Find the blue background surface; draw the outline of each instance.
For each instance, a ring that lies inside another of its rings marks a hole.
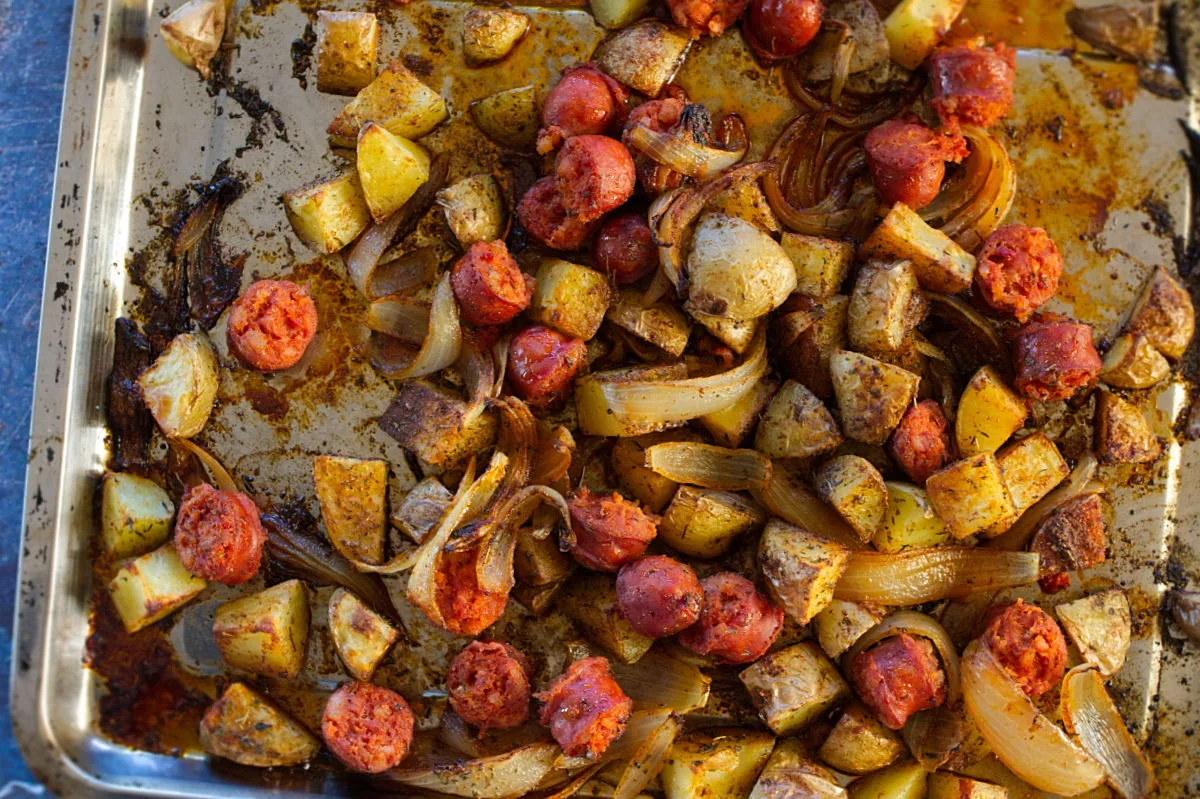
[[[10,667],[12,613],[21,536],[22,510],[41,292],[72,6],[68,0],[0,0],[0,161],[0,654],[2,664],[0,703],[0,799],[40,794],[14,742],[9,719],[8,690]]]

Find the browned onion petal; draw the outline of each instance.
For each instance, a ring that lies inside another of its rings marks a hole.
[[[975,592],[1033,584],[1038,578],[1038,557],[1036,553],[1002,551],[993,549],[958,546],[942,546],[902,551],[898,553],[854,552],[834,591],[835,598],[859,602],[874,602],[885,605],[908,606],[944,599],[961,597]]]
[[[1157,786],[1154,771],[1133,739],[1106,689],[1102,678],[1094,666],[1086,664],[1073,669],[1064,677],[1060,699],[1061,714],[1067,731],[1076,737],[1082,747],[1097,761],[1107,774],[1109,782],[1124,799],[1141,799],[1155,790]]]

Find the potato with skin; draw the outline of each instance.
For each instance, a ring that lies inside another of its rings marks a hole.
[[[864,542],[870,541],[883,524],[888,510],[888,492],[881,474],[869,461],[858,455],[843,455],[831,459],[821,466],[814,475],[814,485],[818,494],[842,516]]]
[[[937,772],[929,775],[928,779],[926,799],[1007,799],[1009,795],[1008,790],[1002,786],[947,772]]]
[[[354,95],[371,83],[376,77],[376,59],[379,31],[378,21],[375,14],[367,12],[322,11],[318,11],[316,30],[317,34],[317,91],[328,93]]]
[[[686,732],[676,739],[659,776],[666,799],[746,799],[768,760],[775,745],[775,737],[769,733],[759,730],[714,727]]]
[[[301,724],[290,717],[266,698],[239,681],[230,685],[204,715],[199,730],[201,744],[207,753],[248,766],[268,768],[298,765],[316,756],[321,748],[320,742]]]
[[[1101,462],[1105,464],[1132,463],[1149,463],[1161,456],[1161,445],[1151,429],[1142,411],[1127,401],[1108,391],[1100,391],[1096,405],[1094,441],[1095,450]]]
[[[1028,414],[1028,409],[1022,398],[1006,384],[993,367],[984,365],[969,381],[959,400],[955,423],[956,442],[960,453],[963,457],[981,452],[995,452],[1018,430],[1023,426]]]
[[[700,324],[714,337],[740,355],[745,353],[754,339],[761,325],[761,319],[735,319],[711,315],[697,311],[690,314],[694,320]]]
[[[770,519],[760,539],[758,553],[758,564],[771,596],[797,624],[805,625],[832,601],[834,587],[847,566],[850,550],[842,545],[776,519]]]
[[[328,538],[338,552],[350,559],[376,564],[383,562],[387,523],[386,500],[388,463],[381,460],[365,460],[335,456],[315,456],[313,464],[313,476],[322,517]]]
[[[881,552],[894,553],[909,549],[941,545],[950,540],[950,534],[941,518],[936,514],[925,490],[912,484],[889,481],[885,483],[888,501],[887,512],[884,522],[873,537],[874,546]]]
[[[830,367],[834,391],[840,410],[842,428],[847,437],[868,444],[884,444],[915,397],[920,381],[918,376],[906,370],[858,353],[838,349],[830,357]]]
[[[953,463],[928,478],[926,488],[933,508],[955,538],[960,540],[976,534],[995,536],[1007,530],[1017,518],[1017,513],[995,457],[988,451]]]
[[[505,209],[503,197],[499,184],[491,174],[476,174],[458,181],[436,193],[436,202],[443,210],[448,224],[461,248],[465,250],[475,243],[495,241],[503,238],[506,230]]]
[[[469,108],[472,119],[478,128],[491,139],[505,146],[515,149],[531,149],[536,141],[540,120],[534,86],[524,86],[502,91],[472,102]]]
[[[162,619],[187,603],[205,589],[207,584],[204,580],[191,574],[184,568],[172,543],[168,542],[160,547],[125,564],[117,573],[109,584],[110,596],[128,632],[134,633]]]
[[[682,356],[691,334],[691,323],[686,314],[673,304],[662,302],[644,307],[642,292],[633,289],[622,289],[617,300],[607,311],[606,320],[675,357]]]
[[[692,40],[685,31],[657,20],[645,20],[629,26],[605,38],[597,48],[593,57],[603,71],[622,84],[648,97],[657,97],[665,84],[671,80],[681,65]]]
[[[212,412],[219,386],[219,365],[215,351],[208,338],[203,333],[184,333],[175,337],[149,368],[139,376],[138,383],[144,402],[164,435],[169,438],[190,438],[200,433]]]
[[[901,0],[884,19],[884,32],[889,44],[892,59],[907,69],[915,70],[937,46],[965,7],[967,0]]]
[[[348,673],[358,681],[369,682],[375,670],[399,637],[399,631],[384,618],[365,605],[358,597],[343,588],[339,588],[330,596],[328,604],[329,629],[337,652]]]
[[[955,294],[968,288],[973,280],[976,264],[974,257],[941,231],[928,225],[917,213],[903,203],[896,203],[860,248],[858,255],[861,260],[909,261],[922,288],[944,294]]]
[[[851,783],[847,790],[849,799],[926,799],[927,783],[927,773],[921,765],[913,760],[895,764],[885,769],[863,777]]]
[[[479,66],[504,59],[531,28],[531,21],[528,15],[507,8],[493,7],[474,7],[465,15],[462,39],[463,56],[469,66]]]
[[[1160,351],[1156,349],[1148,336],[1141,333],[1121,335],[1103,357],[1100,379],[1111,386],[1126,389],[1146,389],[1158,384],[1170,376],[1170,364]]]
[[[612,29],[623,28],[645,14],[649,4],[649,0],[590,0],[589,7],[596,22],[605,28]]]
[[[614,442],[611,456],[613,469],[620,487],[634,497],[652,513],[661,514],[671,501],[678,487],[677,483],[655,472],[645,465],[645,450],[657,444],[676,441],[699,441],[700,437],[692,431],[686,429],[656,433],[630,438],[624,438]]]
[[[720,214],[709,213],[700,218],[693,235],[687,265],[689,288],[684,308],[687,312],[737,320],[757,319],[780,306],[796,286],[795,268],[781,247],[768,234],[742,219]]]
[[[1068,476],[1070,469],[1055,443],[1040,431],[1006,446],[997,453],[997,461],[1017,513],[1021,513],[1045,496]]]
[[[800,740],[793,738],[779,742],[771,754],[748,799],[845,799],[845,791],[840,786],[835,775],[810,757]]]
[[[759,421],[779,389],[781,384],[768,377],[759,381],[736,402],[729,407],[699,418],[699,423],[707,429],[716,444],[730,448],[738,448]]]
[[[371,83],[361,90],[357,95],[328,126],[327,130],[332,146],[354,147],[363,126],[372,121],[398,136],[411,140],[424,136],[448,118],[446,102],[435,92],[426,86],[397,59],[388,64]]]
[[[406,380],[399,384],[396,397],[378,421],[380,428],[423,462],[436,470],[450,469],[463,464],[472,456],[492,445],[497,434],[498,420],[495,411],[472,407],[456,394],[421,380]]]
[[[740,673],[740,678],[749,693],[761,719],[776,735],[787,736],[796,733],[830,710],[850,695],[850,688],[836,667],[813,641],[805,641],[767,655]]]
[[[358,137],[356,165],[365,200],[375,222],[382,222],[402,207],[429,178],[431,158],[422,147],[407,139],[394,134],[379,124],[368,122],[362,129]]]
[[[781,238],[781,245],[795,267],[797,278],[797,291],[814,298],[824,298],[836,294],[844,281],[855,258],[854,245],[846,242],[784,231]]]
[[[586,341],[594,337],[603,321],[609,305],[613,298],[611,288],[605,275],[593,269],[558,259],[548,259],[539,266],[536,275],[536,286],[526,314],[531,319],[554,328],[568,336]]]
[[[604,648],[619,662],[629,664],[636,663],[653,645],[654,639],[637,632],[620,612],[614,579],[611,575],[589,574],[572,580],[558,596],[557,607],[582,630],[588,638]]]
[[[1114,588],[1058,605],[1055,612],[1072,643],[1078,648],[1085,661],[1096,666],[1103,676],[1108,677],[1119,671],[1124,664],[1131,639],[1131,613],[1128,599],[1123,590]]]
[[[658,526],[658,538],[681,553],[694,557],[709,559],[718,557],[728,552],[736,538],[762,525],[766,515],[757,504],[740,494],[728,491],[680,485]]]
[[[233,668],[258,674],[289,679],[296,677],[302,669],[309,629],[310,613],[307,593],[303,583],[293,579],[256,593],[226,602],[217,608],[213,624],[213,635],[224,661]]]
[[[848,338],[850,347],[856,350],[874,353],[894,353],[902,348],[924,315],[925,305],[914,270],[910,262],[902,261],[894,264],[870,263],[861,268],[852,291],[848,313]]]
[[[835,397],[831,373],[831,359],[834,352],[844,349],[847,343],[847,325],[849,297],[840,294],[822,299],[818,304],[807,301],[802,304],[818,308],[822,316],[800,334],[792,343],[781,348],[783,367],[787,375],[801,382],[823,401]],[[791,308],[791,300],[785,308]]]
[[[282,198],[286,215],[297,237],[310,249],[320,254],[331,254],[341,250],[358,236],[371,222],[371,213],[364,197],[357,173],[349,170],[332,179],[319,181],[284,193]]]
[[[881,621],[886,616],[886,609],[875,604],[852,602],[846,600],[832,599],[827,606],[813,617],[813,628],[820,646],[830,658],[837,658],[852,646],[862,635]]]
[[[841,444],[843,439],[839,428],[831,413],[813,392],[797,381],[787,380],[773,397],[758,426],[754,447],[769,457],[788,458],[809,458],[831,452]]]
[[[829,766],[842,772],[859,775],[866,774],[885,768],[899,759],[907,751],[904,742],[896,732],[883,725],[868,708],[859,701],[850,702],[817,752],[818,756]]]
[[[1195,331],[1195,313],[1190,295],[1174,276],[1160,265],[1142,290],[1131,312],[1125,328],[1126,334],[1143,334],[1163,355],[1176,360],[1182,357],[1190,343]]]
[[[164,543],[170,535],[175,507],[169,496],[156,482],[133,474],[111,473],[105,476],[101,490],[101,534],[106,550],[115,557],[121,558],[137,556]]]

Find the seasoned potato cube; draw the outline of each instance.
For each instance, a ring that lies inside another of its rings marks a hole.
[[[831,355],[830,366],[834,390],[840,410],[843,431],[850,438],[868,444],[884,444],[914,399],[920,380],[918,376],[906,370],[854,352],[838,350]]]
[[[1026,404],[1003,380],[991,366],[983,366],[971,379],[960,397],[955,424],[956,442],[961,455],[966,456],[982,452],[995,452],[1018,430],[1022,427],[1028,415]]]
[[[937,772],[928,775],[927,799],[1008,799],[1008,790],[1001,786],[946,772]]]
[[[329,627],[334,644],[340,658],[350,675],[360,681],[370,681],[376,668],[399,637],[399,631],[384,618],[368,607],[357,597],[340,587],[330,597],[328,605]]]
[[[204,580],[191,574],[184,568],[172,543],[168,543],[124,565],[109,584],[111,598],[127,630],[134,633],[160,620],[187,603],[207,587]]]
[[[310,612],[307,593],[302,582],[293,579],[256,593],[224,603],[217,608],[213,624],[213,635],[224,661],[233,668],[264,675],[289,679],[297,676],[303,665],[309,628]]]
[[[1131,615],[1129,602],[1123,590],[1113,588],[1059,605],[1054,609],[1069,638],[1079,650],[1085,661],[1096,666],[1103,676],[1110,676],[1120,670],[1124,664],[1131,638]]]
[[[371,213],[362,192],[357,173],[350,171],[331,179],[317,182],[283,193],[283,202],[286,214],[297,237],[308,247],[317,253],[328,254],[338,252],[357,237],[371,223]]]
[[[240,682],[235,682],[228,687],[220,698],[208,709],[200,725],[200,742],[208,753],[248,766],[275,767],[298,765],[316,756],[320,750],[320,742],[302,725],[290,717],[267,699]]]
[[[649,0],[590,0],[589,4],[594,18],[602,26],[609,29],[616,29],[624,27],[644,15],[649,5]]]
[[[399,508],[392,517],[392,522],[414,541],[421,544],[425,537],[441,520],[452,502],[453,494],[436,478],[431,477],[423,480],[410,490]]]
[[[729,347],[737,354],[744,354],[749,347],[760,327],[760,321],[756,319],[736,319],[714,316],[699,312],[691,312],[692,318],[703,326],[710,334]]]
[[[527,15],[507,8],[479,6],[471,9],[465,16],[462,43],[464,57],[468,65],[476,66],[500,60],[507,56],[529,30],[531,22]]]
[[[326,533],[336,549],[347,558],[377,564],[383,561],[387,522],[386,503],[388,464],[381,460],[364,460],[333,456],[316,456],[313,463],[313,475]]]
[[[797,291],[814,298],[823,298],[836,294],[844,281],[855,258],[854,246],[850,243],[801,234],[784,232],[781,239],[781,245],[795,266],[797,277]]]
[[[860,702],[854,701],[847,706],[817,753],[822,760],[834,769],[851,774],[867,774],[886,767],[899,759],[906,751],[906,746],[897,733],[887,728]]]
[[[926,799],[927,773],[919,763],[911,761],[892,765],[885,769],[863,777],[851,783],[847,789],[849,799]]]
[[[1110,392],[1101,390],[1098,397],[1095,416],[1095,450],[1101,462],[1106,464],[1127,463],[1146,463],[1156,460],[1161,453],[1161,446],[1141,410],[1130,403]]]
[[[845,348],[847,341],[846,335],[849,298],[843,295],[835,295],[810,305],[820,309],[823,316],[802,332],[791,345],[783,348],[783,363],[787,374],[805,385],[823,400],[830,400],[834,395],[831,368],[831,359],[834,352]]]
[[[531,319],[553,327],[568,336],[585,340],[593,338],[603,321],[612,296],[606,275],[590,268],[555,259],[548,259],[541,264],[536,274],[536,287],[527,314]]]
[[[944,294],[956,294],[968,288],[972,282],[976,265],[974,257],[941,231],[928,225],[917,213],[903,203],[896,203],[858,251],[861,260],[909,261],[922,288]]]
[[[455,394],[420,380],[407,380],[399,384],[396,397],[378,421],[380,428],[433,469],[450,469],[465,463],[468,458],[490,447],[495,439],[498,423],[495,412],[470,406]]]
[[[112,473],[104,478],[101,491],[101,531],[106,550],[115,557],[121,558],[137,556],[164,543],[170,534],[175,507],[167,493],[153,481],[133,474]]]
[[[880,552],[894,553],[911,548],[920,548],[940,545],[948,541],[950,535],[944,523],[936,514],[925,490],[914,485],[888,481],[886,485],[888,500],[887,515],[883,524],[874,536],[873,543]]]
[[[1154,346],[1147,335],[1139,334],[1126,334],[1119,337],[1103,358],[1100,379],[1114,387],[1128,389],[1142,389],[1149,388],[1165,380],[1170,375],[1170,363]]]
[[[506,225],[504,203],[500,187],[495,178],[489,174],[478,174],[460,180],[437,193],[437,203],[444,211],[448,225],[462,248],[467,249],[472,243],[495,241],[504,237]]]
[[[170,53],[187,67],[195,68],[206,81],[211,75],[211,61],[219,52],[226,28],[228,10],[224,0],[190,0],[180,6],[160,23],[160,34]]]
[[[757,781],[749,799],[833,799],[844,797],[844,793],[832,772],[810,758],[801,741],[793,738],[779,742],[773,751]]]
[[[772,518],[767,524],[759,543],[758,564],[771,595],[797,624],[805,625],[832,601],[834,587],[846,567],[850,552],[846,547],[797,527]]]
[[[622,289],[617,300],[607,311],[608,320],[619,327],[677,357],[682,355],[690,337],[691,325],[686,314],[673,304],[657,303],[647,307],[642,304],[642,292],[631,289]]]
[[[1125,329],[1127,333],[1145,335],[1156,349],[1169,358],[1178,359],[1183,356],[1195,332],[1195,321],[1194,310],[1190,295],[1177,279],[1160,266],[1156,270],[1143,289],[1132,310]]]
[[[709,432],[716,444],[730,448],[740,447],[743,441],[757,423],[779,388],[779,383],[769,378],[764,378],[732,405],[722,410],[700,417],[699,421]]]
[[[379,28],[376,16],[368,12],[348,12],[319,10],[317,22],[317,87],[320,92],[354,95],[373,81],[376,76],[376,58]]]
[[[635,498],[653,513],[661,514],[670,502],[679,484],[655,472],[645,465],[645,451],[650,447],[660,443],[680,441],[699,441],[699,436],[690,430],[678,430],[650,434],[633,438],[624,438],[615,442],[612,449],[612,465],[620,487]]]
[[[601,69],[619,82],[648,97],[657,96],[667,82],[671,79],[682,64],[691,40],[685,31],[656,20],[645,20],[613,33],[600,43],[593,57]]]
[[[149,368],[138,377],[138,384],[147,407],[164,435],[170,438],[190,438],[201,432],[211,413],[219,386],[219,366],[215,352],[208,338],[201,333],[184,333],[175,337]]]
[[[927,480],[926,489],[933,508],[957,540],[981,533],[990,536],[1001,534],[1016,520],[1017,514],[994,454],[984,452],[956,462],[931,475]]]
[[[833,416],[817,396],[803,384],[788,379],[773,397],[758,426],[754,447],[768,457],[791,458],[807,458],[825,454],[834,450],[842,443],[842,435]]]
[[[392,133],[379,124],[368,122],[360,132],[357,148],[357,169],[364,196],[372,216],[377,222],[381,222],[402,207],[430,177],[430,158],[423,148],[413,142]]]
[[[683,485],[678,488],[659,525],[658,538],[683,554],[699,558],[715,558],[727,552],[737,537],[763,524],[766,515],[755,503],[740,494],[720,490],[699,488]]]
[[[780,737],[794,734],[828,711],[848,696],[850,689],[837,668],[813,641],[805,641],[767,655],[740,673],[740,677],[764,723]]]
[[[636,632],[619,610],[614,579],[610,575],[590,574],[572,580],[559,595],[557,604],[564,614],[579,626],[588,638],[611,653],[619,662],[629,664],[636,663],[653,645],[654,639]]]
[[[416,139],[430,132],[448,117],[447,105],[439,95],[425,85],[399,61],[393,61],[346,106],[326,129],[333,146],[354,147],[363,126],[372,121],[382,126],[394,134],[409,139]]]
[[[779,232],[780,226],[778,221],[757,181],[747,180],[737,182],[715,196],[705,205],[705,211],[723,214],[740,218],[762,229],[772,233]]]
[[[676,739],[659,776],[666,799],[746,799],[775,746],[775,738],[768,733],[757,730],[721,728],[689,731]]]
[[[967,4],[965,0],[901,0],[884,19],[884,31],[888,40],[892,59],[907,69],[915,70],[936,47]]]
[[[477,127],[491,139],[510,148],[519,149],[532,147],[536,139],[540,121],[534,86],[524,86],[499,92],[470,103],[471,116]]]
[[[814,476],[814,483],[818,494],[842,516],[864,542],[871,540],[882,525],[886,517],[888,508],[888,493],[881,474],[868,460],[856,455],[843,455],[831,459],[821,466]]]
[[[562,581],[569,576],[574,567],[574,560],[559,548],[556,535],[539,539],[529,532],[524,530],[518,535],[514,559],[514,572],[518,581],[529,586],[543,586]]]
[[[814,617],[813,623],[818,642],[830,658],[837,658],[854,644],[864,633],[882,620],[885,615],[884,608],[871,604],[834,599]]]
[[[924,302],[911,262],[904,261],[894,264],[868,264],[860,269],[851,297],[848,312],[848,335],[850,346],[855,349],[875,353],[892,353],[902,348],[924,314]]]
[[[1054,443],[1040,431],[1005,447],[997,455],[997,461],[1017,513],[1021,513],[1045,496],[1069,474],[1069,467]]]

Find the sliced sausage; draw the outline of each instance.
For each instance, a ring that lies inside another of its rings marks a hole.
[[[748,22],[742,26],[748,43],[760,59],[769,62],[790,58],[798,54],[811,43],[820,29],[825,10],[822,0],[752,0],[749,7]]]
[[[534,278],[522,273],[503,241],[474,243],[454,265],[451,275],[451,284],[462,315],[471,324],[481,326],[503,324],[509,322],[527,307],[532,297]]]
[[[676,87],[668,86],[666,91],[672,93],[662,98],[649,101],[638,106],[631,112],[622,134],[622,141],[633,156],[638,180],[644,191],[654,196],[678,187],[684,178],[681,173],[659,164],[647,155],[637,150],[632,145],[631,133],[637,127],[641,126],[658,133],[666,132],[678,123],[687,103],[686,93]]]
[[[944,177],[946,161],[958,163],[969,154],[965,139],[955,133],[938,133],[920,124],[891,120],[874,128],[867,134],[864,145],[868,156],[869,165],[879,194],[887,205],[902,202],[914,209],[919,209],[930,203],[938,194]]]
[[[543,704],[539,721],[548,728],[567,756],[597,758],[605,752],[609,746],[624,730],[632,709],[632,702],[612,677],[606,658],[593,657],[576,661],[546,689],[534,696]]]
[[[703,605],[704,595],[699,579],[690,567],[672,558],[664,556],[649,556],[633,561],[621,567],[616,582],[618,606],[622,615],[637,632],[650,637],[657,638],[673,635],[697,622]]]
[[[435,578],[435,599],[444,621],[444,630],[462,635],[477,635],[497,621],[503,614],[507,606],[508,593],[484,591],[479,585],[476,574],[479,550],[476,546],[467,549],[444,552],[441,556]]]
[[[551,152],[572,136],[610,133],[619,129],[625,118],[628,90],[593,64],[587,63],[566,69],[558,83],[550,90],[543,104],[542,113],[543,127],[538,136],[537,149],[543,155]]]
[[[941,705],[946,699],[947,691],[945,674],[930,641],[907,634],[900,634],[886,639],[880,643],[859,653],[850,664],[850,677],[861,699],[888,728],[895,730],[903,728],[908,718],[914,713]]]
[[[1051,298],[1057,291],[1063,267],[1062,259],[1057,247],[1044,229],[1019,225],[1009,225],[996,230],[986,240],[977,258],[975,284],[978,295],[993,311],[1010,314],[1022,323],[1028,320],[1034,311]]]
[[[944,124],[954,126],[969,124],[986,128],[996,124],[1012,107],[1016,63],[1016,51],[999,42],[992,48],[984,47],[980,41],[971,41],[963,44],[939,47],[930,58],[927,67],[932,93],[930,104],[938,114]]]
[[[1008,674],[1019,683],[1026,694],[1032,697],[1040,696],[1060,682],[1064,674],[1067,661],[1067,652],[1065,638],[1059,626],[1050,615],[1039,607],[1019,600],[989,611],[991,619],[981,639]]]
[[[518,332],[510,342],[507,373],[514,390],[534,409],[544,410],[560,405],[570,391],[576,376],[586,363],[586,344],[582,340],[568,337],[548,326],[535,325]]]
[[[673,18],[678,25],[687,28],[692,38],[698,38],[707,33],[712,36],[719,36],[739,19],[745,10],[747,0],[667,0],[667,4]]]
[[[657,533],[658,517],[643,510],[639,504],[625,499],[619,494],[605,495],[593,494],[584,487],[568,500],[571,519],[571,528],[566,543],[575,560],[586,567],[597,571],[616,572],[625,564],[641,556]]]
[[[227,339],[231,351],[248,366],[263,371],[275,371],[289,368],[299,361],[315,335],[318,324],[317,308],[306,288],[290,281],[274,280],[262,280],[254,283],[231,305],[227,331]]]
[[[1043,401],[1061,400],[1070,397],[1081,388],[1094,384],[1101,368],[1101,360],[1092,341],[1091,326],[1062,317],[1043,316],[1019,328],[1013,337],[1012,344],[1016,388],[1026,396]]]
[[[593,264],[612,275],[616,284],[625,285],[634,283],[653,272],[657,268],[659,261],[658,249],[653,240],[651,231],[644,215],[639,213],[629,212],[613,215],[606,219],[596,239],[593,251]]]
[[[631,196],[635,187],[636,175],[631,154],[620,141],[606,136],[592,135],[580,135],[569,139],[560,150],[555,160],[555,170],[566,213],[591,218],[596,218],[624,204]]]
[[[940,405],[935,400],[924,400],[907,410],[893,434],[890,443],[891,454],[903,471],[918,485],[924,485],[928,476],[955,460],[955,448],[948,422]]]
[[[407,754],[413,738],[414,718],[408,703],[398,694],[386,688],[368,683],[356,682],[343,684],[328,699],[322,717],[322,736],[327,746],[337,759],[353,771],[376,774],[398,766]]]
[[[752,582],[740,575],[730,572],[719,572],[701,581],[704,593],[704,605],[698,622],[678,635],[679,643],[700,655],[713,655],[726,663],[740,664],[753,662],[765,654],[778,636],[783,624],[783,611],[766,596],[757,590]]]
[[[1080,571],[1097,565],[1106,559],[1107,541],[1102,502],[1098,495],[1093,494],[1074,499],[1060,506],[1047,518],[1040,523],[1031,541],[1030,550],[1039,554],[1039,577],[1044,578],[1071,571]]]
[[[446,680],[449,702],[456,713],[465,721],[479,728],[481,733],[489,729],[510,729],[523,723],[528,719],[531,696],[531,669],[527,658],[520,652],[506,643],[492,641],[473,641],[452,660]]]
[[[260,522],[258,509],[250,498],[243,494],[219,490],[205,482],[188,490],[182,499],[175,527],[174,542],[182,564],[193,575],[232,586],[246,582],[258,572],[267,536]]]
[[[568,214],[564,202],[564,196],[557,178],[552,175],[540,179],[524,194],[517,208],[517,215],[523,226],[532,237],[549,248],[560,250],[578,250],[600,225],[601,218]]]

